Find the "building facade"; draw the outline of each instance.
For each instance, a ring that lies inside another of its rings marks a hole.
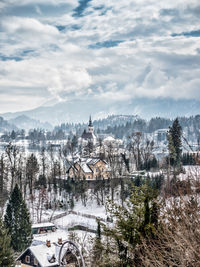
[[[69,178],[76,178],[90,180],[104,179],[108,179],[110,176],[110,171],[107,162],[98,158],[80,158],[80,159],[73,163],[71,167],[69,168],[67,173]]]

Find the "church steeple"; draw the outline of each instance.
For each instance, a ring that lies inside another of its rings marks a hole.
[[[89,121],[88,127],[89,125],[89,127],[93,127],[91,116],[90,114]]]
[[[91,117],[91,114],[89,118],[88,131],[89,133],[93,133],[94,130]]]

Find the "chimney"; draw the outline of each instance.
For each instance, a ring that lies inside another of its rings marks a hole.
[[[46,240],[46,245],[47,247],[51,247],[51,243],[50,240]]]
[[[61,245],[62,245],[62,238],[58,238],[58,244]]]

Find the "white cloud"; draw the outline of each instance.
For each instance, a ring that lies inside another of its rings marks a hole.
[[[91,85],[92,81],[91,77],[85,69],[78,69],[72,68],[68,66],[62,66],[62,67],[55,69],[51,69],[48,74],[49,78],[48,84],[49,82],[48,90],[50,93],[59,98],[60,98],[60,94],[67,93],[72,93],[81,92],[81,91],[86,89]]]
[[[31,38],[31,36],[34,36],[34,38],[44,38],[44,36],[55,37],[59,34],[59,31],[55,27],[50,25],[44,24],[35,19],[31,18],[7,17],[9,18],[5,18],[2,22],[2,26],[8,34],[12,35],[13,34],[21,35],[23,37],[27,37]]]
[[[73,18],[71,11],[61,16],[48,16],[44,18],[39,4],[47,4],[46,0],[38,1],[28,0],[27,4],[34,3],[37,10],[37,18],[29,18],[25,16],[8,16],[4,13],[4,18],[1,22],[2,37],[1,52],[6,57],[21,57],[22,61],[9,60],[0,64],[0,86],[12,89],[16,86],[32,91],[34,87],[38,94],[41,89],[41,102],[45,93],[48,97],[65,98],[72,94],[76,97],[88,94],[97,98],[107,99],[111,102],[131,99],[135,97],[163,98],[168,97],[176,99],[200,99],[199,89],[200,63],[200,55],[198,51],[200,44],[200,38],[182,36],[172,37],[173,33],[188,32],[199,29],[199,19],[188,9],[198,4],[198,0],[168,0],[160,2],[153,0],[149,1],[139,0],[132,1],[122,0],[93,0],[85,11],[86,16]],[[123,41],[115,47],[103,47],[99,49],[89,49],[88,46],[109,41]],[[47,3],[53,6],[66,3],[64,0],[52,0]],[[25,0],[19,3],[15,0],[10,1],[6,4],[25,5]],[[22,55],[24,50],[33,50],[32,54]],[[66,27],[60,32],[55,25],[62,25]],[[79,2],[70,0],[70,5],[77,6]],[[94,9],[102,5],[102,9]]]
[[[20,0],[22,1],[14,0],[5,0],[7,1],[0,2],[0,8],[5,8],[11,6],[22,6],[32,4],[48,5],[52,5],[56,6],[62,4],[66,4],[66,0]],[[73,6],[77,6],[78,1],[76,0],[67,0],[67,3],[73,5]]]

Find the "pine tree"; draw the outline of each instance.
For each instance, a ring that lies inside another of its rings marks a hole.
[[[102,243],[101,240],[101,228],[100,221],[97,221],[97,234],[95,238],[94,239],[92,255],[93,266],[99,266],[99,264],[101,261],[101,259],[103,251],[104,248]]]
[[[145,185],[138,187],[133,187],[133,191],[131,195],[129,200],[124,207],[118,205],[111,202],[108,206],[108,211],[115,219],[115,225],[112,229],[103,224],[104,233],[107,238],[110,238],[110,251],[108,257],[118,259],[118,263],[113,266],[134,266],[134,252],[137,246],[141,243],[143,239],[148,238],[154,238],[158,227],[159,208],[156,202],[156,198],[157,194],[153,189]],[[103,253],[102,260],[105,258]],[[101,266],[107,266],[106,264]]]
[[[6,213],[4,218],[4,222],[5,226],[8,230],[8,231],[11,236],[11,244],[14,250],[17,251],[21,251],[28,247],[31,243],[32,239],[32,231],[31,227],[30,216],[25,202],[22,197],[22,195],[17,184],[16,184],[14,189],[11,194],[9,201],[7,205]]]
[[[100,241],[101,239],[101,227],[99,219],[97,222],[97,237]]]
[[[14,262],[13,251],[11,247],[11,239],[9,235],[8,234],[8,229],[7,231],[3,224],[1,218],[0,219],[0,266],[3,267],[9,267],[14,266]]]
[[[181,150],[182,144],[181,137],[182,133],[182,129],[179,123],[178,118],[176,118],[173,123],[172,127],[169,128],[168,137],[168,144],[169,154],[172,165],[173,165],[176,167],[180,167],[180,165],[182,149]]]

